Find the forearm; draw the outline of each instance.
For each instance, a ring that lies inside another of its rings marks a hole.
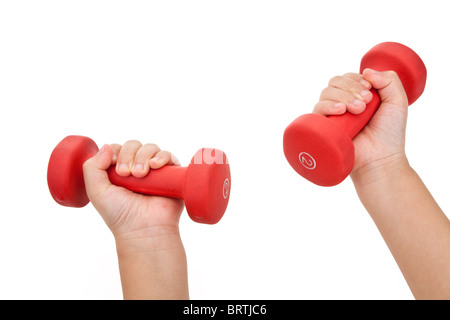
[[[351,174],[359,197],[374,221],[394,257],[406,280],[412,292],[417,299],[450,299],[450,222],[433,198],[419,177],[404,158],[391,162],[372,170]]]
[[[186,254],[178,232],[173,232],[170,230],[159,230],[155,233],[153,229],[151,237],[143,236],[136,236],[116,237],[116,244],[124,299],[136,300],[140,299],[189,299]]]

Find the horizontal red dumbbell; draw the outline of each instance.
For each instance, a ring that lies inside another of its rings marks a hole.
[[[365,126],[370,120],[380,105],[380,98],[376,90],[372,89],[373,98],[362,113],[357,115],[347,112],[342,115],[334,115],[326,117],[318,114],[305,114],[294,120],[285,130],[283,140],[284,153],[289,163],[296,172],[308,180],[320,186],[333,186],[339,184],[351,173],[354,162],[354,146],[352,140]],[[367,68],[379,71],[386,71],[391,70],[397,73],[407,94],[409,105],[415,102],[424,91],[427,74],[426,68],[420,57],[411,49],[401,44],[393,42],[385,42],[375,46],[365,54],[361,61],[360,72]]]
[[[110,180],[113,184],[141,194],[154,195],[181,199],[185,201],[186,210],[193,221],[201,223],[214,224],[221,219],[227,207],[230,195],[231,180],[229,164],[226,156],[221,150],[204,148],[197,151],[188,167],[166,166],[159,169],[153,169],[145,177],[139,178],[132,176],[122,177],[117,174],[113,165],[107,171]],[[99,150],[95,142],[88,137],[78,136],[68,136],[59,143],[52,152],[48,166],[47,179],[50,192],[55,201],[63,206],[74,207],[82,207],[90,203],[85,188],[82,166],[84,162],[96,154]]]

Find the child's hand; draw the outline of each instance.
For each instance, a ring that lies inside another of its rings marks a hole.
[[[172,230],[178,233],[178,223],[184,204],[182,200],[168,198],[156,196],[141,195],[120,187],[110,184],[106,170],[112,165],[116,165],[116,172],[122,176],[134,175],[136,177],[143,177],[148,174],[149,170],[155,170],[166,165],[179,165],[178,160],[167,151],[161,151],[158,146],[151,144],[142,145],[139,141],[129,141],[122,146],[117,144],[103,146],[95,156],[85,162],[83,168],[87,193],[90,200],[113,233],[116,238],[124,236],[130,237],[144,237],[151,236],[158,229]]]
[[[391,71],[379,72],[369,69],[365,69],[362,75],[351,73],[332,78],[327,88],[322,91],[319,101],[312,112],[323,115],[339,115],[347,111],[356,114],[363,112],[367,103],[371,101],[372,93],[368,90],[372,87],[378,90],[381,100],[381,105],[368,124],[353,140],[355,148],[355,159],[354,166],[351,176],[359,175],[393,162],[406,163],[405,150],[405,135],[408,105],[407,97],[400,80],[396,73]]]
[[[148,174],[149,170],[156,170],[166,165],[179,165],[178,160],[166,151],[161,151],[158,146],[151,144],[142,145],[139,141],[130,141],[122,145],[104,145],[95,156],[85,162],[83,166],[84,176],[87,193],[90,200],[113,233],[116,241],[123,293],[125,299],[185,299],[189,298],[187,278],[187,264],[185,251],[181,239],[178,227],[179,220],[184,204],[182,200],[138,194],[123,188],[110,184],[106,170],[112,165],[116,165],[116,172],[122,176],[134,175],[136,177],[142,177]]]

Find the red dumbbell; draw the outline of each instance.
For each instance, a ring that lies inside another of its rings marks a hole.
[[[197,151],[188,167],[165,166],[159,169],[151,170],[148,175],[142,178],[131,176],[124,177],[117,175],[113,165],[107,171],[111,183],[141,194],[155,195],[180,199],[184,199],[187,212],[192,220],[199,223],[216,224],[222,217],[228,205],[231,184],[230,169],[226,155],[221,150],[204,148]],[[68,136],[59,143],[52,152],[49,162],[47,176],[48,185],[52,196],[56,202],[64,206],[75,207],[82,207],[89,203],[85,188],[82,165],[85,161],[95,155],[99,151],[96,143],[88,137],[78,136]]]
[[[364,127],[370,120],[380,105],[380,98],[376,90],[372,89],[373,98],[362,113],[357,115],[347,112],[342,115],[325,117],[317,114],[305,114],[294,120],[285,130],[283,140],[284,152],[287,159],[296,172],[308,180],[320,186],[334,186],[343,181],[351,173],[354,162],[354,146],[352,140]],[[415,102],[423,92],[426,82],[427,70],[421,58],[411,49],[401,44],[393,42],[385,42],[375,46],[365,54],[361,61],[360,73],[366,68],[370,68],[379,71],[393,70],[397,73],[407,94],[409,105]]]

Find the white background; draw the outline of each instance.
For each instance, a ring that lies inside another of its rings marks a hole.
[[[190,293],[193,299],[413,299],[412,295],[386,245],[357,197],[350,179],[333,188],[317,187],[297,175],[289,166],[282,151],[282,137],[285,127],[298,116],[311,111],[321,91],[332,76],[358,70],[361,56],[379,41],[399,41],[411,47],[424,59],[428,69],[428,81],[424,94],[410,109],[407,132],[407,152],[410,162],[422,178],[444,211],[449,211],[450,203],[447,183],[450,178],[448,140],[450,50],[448,8],[447,1],[91,1],[0,1],[0,125],[1,152],[0,261],[0,299],[122,299],[122,294],[113,236],[93,207],[75,209],[58,206],[51,198],[46,183],[47,162],[53,147],[68,134],[88,135],[98,143],[123,143],[130,139],[156,143],[162,148],[171,151],[186,165],[198,148],[214,147],[225,151],[229,158],[232,175],[231,197],[227,212],[220,223],[212,226],[192,223],[184,211],[180,227],[188,258]]]

